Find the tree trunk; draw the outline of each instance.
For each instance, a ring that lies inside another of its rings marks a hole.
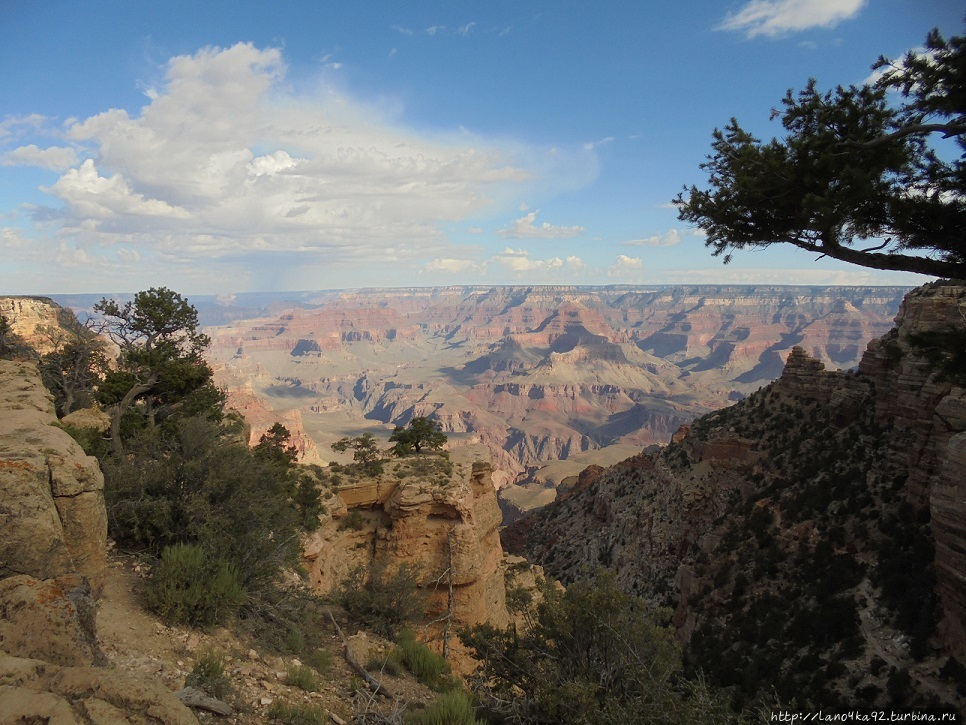
[[[145,383],[136,385],[127,392],[124,397],[115,407],[112,413],[110,433],[111,433],[112,449],[115,455],[119,457],[124,453],[121,437],[121,421],[124,413],[138,396],[150,390],[154,385],[156,381],[153,376]]]

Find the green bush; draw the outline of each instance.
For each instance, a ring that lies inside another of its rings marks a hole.
[[[343,582],[336,594],[337,601],[355,621],[383,636],[392,638],[404,624],[413,620],[424,612],[426,596],[419,590],[416,571],[412,566],[405,565],[391,572],[383,565],[377,563],[370,571],[363,567],[355,568]]]
[[[177,544],[164,549],[160,563],[154,568],[147,592],[147,600],[150,608],[169,623],[197,626],[208,626],[221,623],[234,614],[245,600],[245,593],[239,581],[238,573],[231,564],[209,560],[200,546],[195,545]]]
[[[470,695],[463,690],[452,690],[440,696],[440,697],[420,712],[413,713],[405,720],[410,725],[484,725],[484,721],[476,719],[474,706]]]
[[[267,712],[267,716],[270,721],[280,723],[284,725],[324,725],[329,722],[328,715],[321,706],[289,703],[279,701],[272,703]]]
[[[285,684],[291,686],[296,687],[307,692],[317,692],[320,687],[321,681],[313,668],[303,665],[294,667],[288,668]]]
[[[412,632],[404,630],[398,638],[398,647],[403,664],[416,678],[420,682],[435,689],[441,689],[447,685],[450,672],[450,666],[442,656],[429,649],[425,644],[418,642]]]
[[[306,659],[310,667],[320,674],[325,674],[331,666],[333,656],[330,650],[323,648],[318,648],[309,653]]]
[[[547,582],[541,586],[542,599],[528,627],[499,629],[483,624],[459,633],[463,643],[474,650],[481,667],[474,687],[477,693],[498,721],[572,723],[604,722],[623,723],[725,723],[735,719],[728,711],[727,703],[701,682],[684,679],[681,656],[670,621],[670,610],[655,609],[618,589],[613,572],[599,571],[592,580],[574,582],[563,593]]]
[[[186,679],[185,685],[202,689],[210,695],[218,699],[223,699],[231,692],[231,686],[225,670],[227,662],[226,656],[222,653],[211,650],[205,650],[199,654],[190,673]]]
[[[353,509],[340,521],[339,528],[340,531],[347,530],[359,531],[363,528],[365,521],[361,512],[357,509]]]
[[[232,564],[246,592],[273,588],[280,568],[294,565],[298,559],[298,533],[301,516],[293,501],[295,478],[288,467],[252,453],[233,428],[198,416],[168,421],[127,441],[125,457],[109,456],[101,462],[105,475],[105,495],[111,536],[124,548],[158,555],[166,547],[176,544],[200,544],[211,559]]]
[[[383,656],[371,656],[366,664],[366,669],[371,672],[376,672],[383,673],[397,677],[403,674],[404,668],[398,650],[394,650]]]

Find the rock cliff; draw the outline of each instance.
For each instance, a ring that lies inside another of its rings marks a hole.
[[[95,459],[85,455],[79,445],[57,426],[52,399],[33,364],[0,359],[0,715],[3,722],[137,722],[179,725],[197,722],[191,712],[163,687],[102,666],[107,662],[99,647],[96,625],[97,599],[107,577],[106,543],[107,521],[103,492],[104,479]]]
[[[66,320],[72,317],[71,313],[64,309],[48,298],[38,297],[0,297],[0,315],[7,319],[12,332],[40,356],[55,350],[62,336],[62,328]]]
[[[613,567],[623,588],[675,608],[675,621],[689,660],[745,702],[766,685],[785,697],[807,698],[820,705],[860,701],[872,705],[950,702],[961,708],[966,691],[955,686],[966,649],[963,636],[966,498],[963,460],[966,426],[963,354],[966,349],[966,287],[936,282],[907,295],[892,331],[870,344],[856,373],[831,370],[800,347],[792,349],[780,379],[731,407],[704,416],[678,433],[666,449],[590,474],[545,510],[514,523],[503,539],[566,583],[594,565]]]
[[[419,585],[429,596],[428,618],[437,622],[430,627],[430,637],[438,647],[449,610],[450,648],[460,649],[454,633],[457,628],[487,622],[504,627],[508,621],[505,599],[505,569],[498,528],[501,520],[489,464],[472,461],[477,451],[455,451],[452,463],[434,455],[423,455],[415,461],[388,464],[385,476],[337,488],[322,527],[305,542],[303,558],[314,589],[323,594],[337,588],[354,568],[385,567],[389,572],[405,565],[418,572]],[[420,472],[409,472],[409,465],[420,467]],[[450,584],[453,598],[450,611]]]
[[[0,360],[0,498],[4,502],[0,514],[0,527],[4,532],[0,542],[0,576],[23,574],[42,579],[50,579],[76,572],[87,578],[95,592],[102,586],[105,572],[107,520],[103,496],[103,477],[95,459],[86,455],[74,439],[55,425],[56,417],[51,396],[41,382],[35,366],[31,364]]]

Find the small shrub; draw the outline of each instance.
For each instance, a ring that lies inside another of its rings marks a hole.
[[[267,716],[270,721],[280,723],[284,725],[325,725],[329,720],[326,712],[321,706],[280,702],[274,702],[267,711]]]
[[[205,650],[199,654],[190,673],[186,679],[185,686],[200,688],[216,699],[223,699],[231,692],[231,686],[225,670],[227,658],[224,654],[213,650]]]
[[[450,666],[444,658],[416,640],[412,632],[404,631],[399,635],[398,646],[402,660],[406,667],[416,678],[420,682],[435,689],[444,689],[448,684],[448,677],[450,673]]]
[[[233,566],[208,560],[200,546],[183,544],[176,544],[163,549],[160,563],[155,567],[147,593],[148,606],[169,623],[209,626],[222,623],[236,612],[246,598],[236,570]]]
[[[308,654],[307,659],[308,665],[320,674],[325,674],[330,668],[332,661],[332,652],[327,649],[322,648],[314,650]]]
[[[362,529],[364,525],[364,518],[361,512],[357,509],[352,509],[342,520],[339,525],[339,530],[349,530],[358,531]]]
[[[294,667],[288,668],[285,684],[291,686],[296,687],[307,692],[317,692],[321,684],[320,680],[314,669],[303,665]]]
[[[299,628],[291,625],[287,630],[284,642],[282,644],[282,648],[283,653],[299,655],[305,652],[306,646],[304,632]]]
[[[377,672],[386,674],[397,677],[402,675],[404,669],[399,652],[394,650],[385,655],[379,656],[371,656],[366,664],[366,669],[371,672]]]
[[[361,567],[354,569],[343,582],[336,594],[337,601],[353,619],[382,636],[393,638],[403,624],[424,613],[425,594],[418,589],[416,571],[412,566],[403,566],[390,573],[383,565],[376,564],[370,572]]]
[[[440,696],[440,697],[420,712],[413,713],[405,720],[410,725],[483,725],[483,721],[476,718],[473,703],[469,694],[461,690],[452,690]]]

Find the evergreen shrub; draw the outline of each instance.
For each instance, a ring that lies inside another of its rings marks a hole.
[[[155,568],[147,590],[148,606],[166,621],[172,624],[186,624],[194,626],[209,626],[222,622],[234,614],[245,600],[245,593],[241,585],[237,571],[232,565],[208,559],[199,545],[175,544],[164,549],[160,561]]]

